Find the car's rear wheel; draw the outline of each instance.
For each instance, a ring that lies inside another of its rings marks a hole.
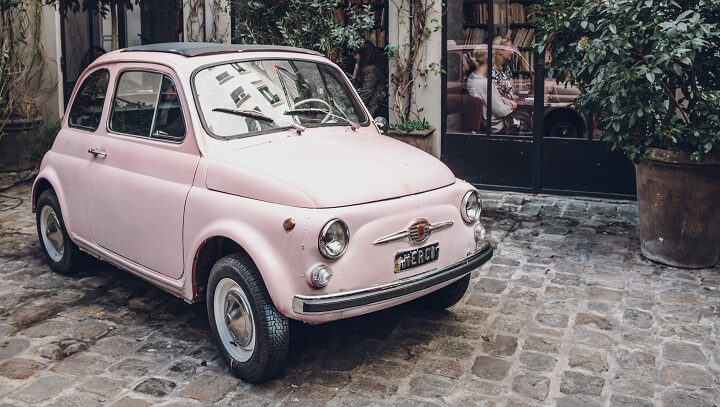
[[[422,297],[422,303],[425,308],[439,310],[448,308],[454,305],[462,299],[468,288],[470,279],[470,273],[455,282],[441,289]]]
[[[38,199],[36,207],[36,218],[38,237],[45,257],[51,269],[58,273],[67,274],[73,271],[78,265],[81,259],[81,254],[78,248],[72,241],[67,233],[57,197],[53,190],[49,189],[41,193]]]
[[[287,318],[276,309],[269,295],[256,267],[247,256],[232,254],[224,257],[217,261],[210,272],[207,297],[208,316],[212,335],[224,359],[234,374],[245,381],[256,382],[270,378],[281,369],[286,360],[289,346],[289,324]]]
[[[582,126],[574,120],[561,117],[551,122],[547,128],[546,137],[559,138],[577,138],[582,137],[583,133]]]

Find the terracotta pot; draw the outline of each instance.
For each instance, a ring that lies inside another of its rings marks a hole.
[[[429,137],[434,133],[435,127],[431,127],[425,130],[410,131],[388,130],[384,133],[385,135],[414,146],[432,155],[432,137]]]
[[[665,150],[652,150],[648,161],[636,165],[637,192],[641,249],[643,255],[653,261],[677,267],[692,268],[710,267],[720,262],[720,207],[718,203],[720,196],[720,158],[698,161],[690,160],[689,155]]]
[[[25,120],[8,120],[4,122],[4,125],[0,125],[2,129],[2,136],[0,136],[0,172],[11,171],[19,171],[31,169],[35,167],[36,163],[32,158],[36,135],[43,122],[42,118],[38,117],[33,119]]]

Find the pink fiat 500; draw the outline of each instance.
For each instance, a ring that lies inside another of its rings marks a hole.
[[[446,308],[460,300],[468,287],[471,271],[493,256],[479,221],[481,207],[478,193],[470,184],[456,179],[444,164],[424,152],[382,135],[341,70],[316,52],[285,47],[176,43],[134,47],[106,54],[94,62],[79,79],[57,140],[44,158],[32,192],[41,247],[52,269],[63,274],[74,270],[83,251],[122,268],[191,303],[206,300],[212,336],[231,370],[242,379],[259,382],[281,369],[289,350],[288,319],[319,324],[380,310],[421,297],[428,307]]]

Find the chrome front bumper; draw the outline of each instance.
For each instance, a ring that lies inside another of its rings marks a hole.
[[[323,295],[294,295],[292,304],[293,312],[300,314],[324,314],[343,311],[360,307],[373,305],[394,300],[414,294],[421,291],[435,287],[444,283],[468,274],[473,270],[488,261],[493,256],[493,249],[488,241],[479,241],[478,250],[464,259],[460,261],[441,268],[432,270],[385,284],[352,291]]]

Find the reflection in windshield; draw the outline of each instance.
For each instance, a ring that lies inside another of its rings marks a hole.
[[[303,61],[279,60],[259,60],[224,64],[203,69],[195,77],[193,85],[207,129],[212,135],[220,137],[238,137],[266,130],[290,127],[294,124],[310,127],[317,126],[347,126],[349,122],[367,123],[368,119],[355,98],[348,93],[347,81],[341,73],[327,65]],[[272,122],[251,117],[253,115],[227,115],[228,110],[257,112],[272,119]],[[307,110],[302,114],[293,116],[284,114],[290,110]]]

